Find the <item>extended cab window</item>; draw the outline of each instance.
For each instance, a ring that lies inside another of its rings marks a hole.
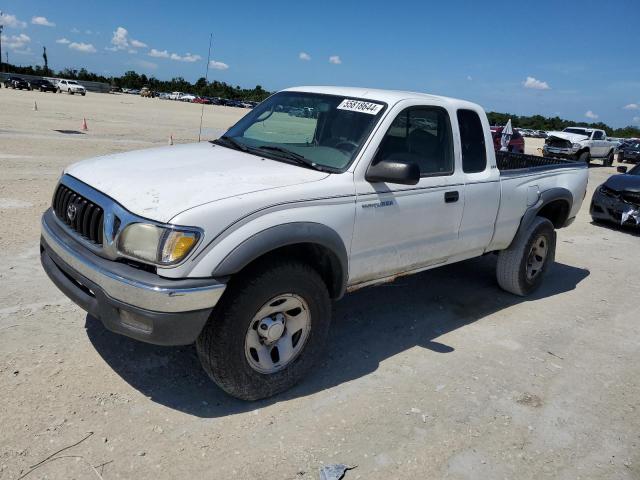
[[[460,133],[462,155],[463,171],[466,173],[475,173],[484,171],[487,165],[486,150],[483,127],[479,116],[475,111],[462,109],[464,110],[458,110],[457,115],[459,125]]]
[[[595,131],[593,136],[593,140],[600,140],[604,138],[603,132],[599,131]]]
[[[382,140],[378,154],[378,159],[384,159],[413,162],[419,165],[421,176],[440,175],[445,175],[453,173],[453,163],[452,133],[448,114],[444,109],[437,107],[410,107],[399,114],[392,124]]]

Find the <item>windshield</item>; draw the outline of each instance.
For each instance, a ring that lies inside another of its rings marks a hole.
[[[69,80],[68,83],[71,84],[77,85],[77,82],[72,80]]]
[[[366,101],[339,96],[299,92],[280,92],[267,99],[244,117],[216,142],[226,146],[239,148],[254,154],[306,165],[310,167],[338,171],[345,169],[353,159],[387,105],[382,102]]]
[[[588,131],[583,129],[573,128],[565,128],[563,131],[567,133],[580,134],[578,135],[590,136],[591,133]]]

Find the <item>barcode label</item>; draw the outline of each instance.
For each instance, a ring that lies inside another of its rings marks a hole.
[[[375,115],[383,108],[383,105],[375,103],[356,100],[345,99],[338,105],[337,109],[364,113]]]

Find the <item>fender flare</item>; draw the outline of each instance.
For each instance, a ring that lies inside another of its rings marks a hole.
[[[532,206],[527,209],[521,221],[519,230],[526,229],[535,218],[543,207],[556,200],[563,200],[567,202],[569,206],[569,213],[573,206],[574,200],[573,195],[570,190],[560,187],[555,187],[541,193],[537,202]],[[567,222],[562,226],[567,226],[568,220]]]
[[[212,274],[213,278],[230,276],[239,272],[256,259],[279,248],[297,244],[314,244],[325,248],[331,253],[328,259],[330,263],[333,288],[330,288],[330,293],[333,298],[340,298],[345,294],[348,277],[348,257],[347,250],[341,237],[335,230],[323,224],[310,222],[294,222],[274,226],[259,232],[246,239],[232,250],[215,268]]]

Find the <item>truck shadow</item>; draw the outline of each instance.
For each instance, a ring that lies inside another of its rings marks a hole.
[[[589,275],[589,271],[559,263],[554,265],[541,288],[532,297],[522,298],[501,291],[495,281],[495,257],[490,255],[399,279],[393,284],[365,289],[348,295],[334,306],[334,319],[325,356],[308,377],[291,390],[273,398],[251,403],[230,398],[208,378],[200,366],[194,347],[162,347],[145,344],[107,331],[97,319],[87,316],[85,328],[89,339],[107,364],[128,383],[155,402],[192,415],[207,418],[231,415],[254,410],[276,402],[307,395],[353,380],[374,372],[383,360],[416,346],[445,354],[455,349],[436,341],[438,337],[516,304],[530,302],[571,291]]]

